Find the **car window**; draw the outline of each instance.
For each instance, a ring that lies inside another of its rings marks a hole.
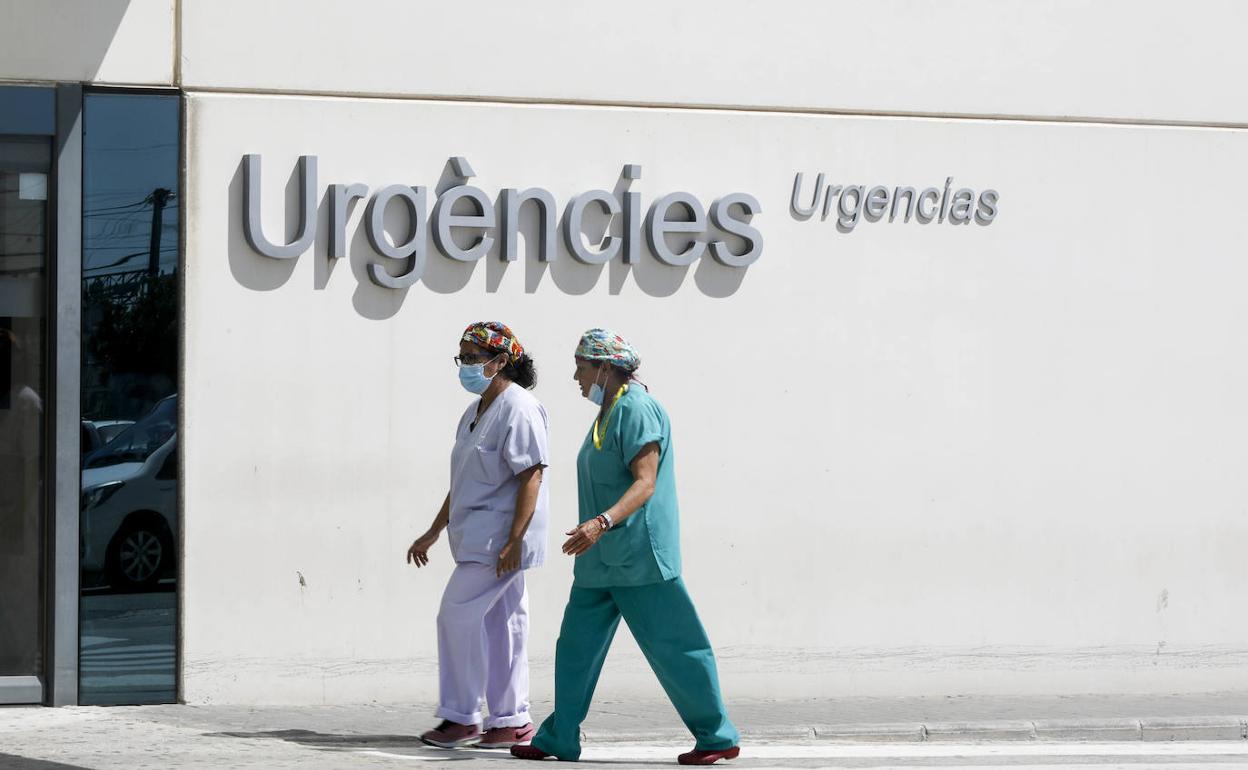
[[[149,413],[132,425],[127,427],[107,444],[87,457],[84,464],[85,468],[95,468],[130,462],[142,462],[171,438],[176,430],[177,411],[176,398],[167,398],[158,403]]]
[[[88,422],[83,421],[81,427],[81,435],[80,440],[83,453],[88,454],[101,446],[107,440],[102,438],[98,430]]]
[[[118,422],[120,423],[106,425],[98,427],[99,434],[101,439],[104,443],[108,443],[133,424],[130,422]]]

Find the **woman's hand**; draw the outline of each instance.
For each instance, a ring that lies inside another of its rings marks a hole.
[[[407,551],[407,563],[414,564],[419,568],[427,565],[429,561],[428,555],[428,551],[437,542],[439,535],[437,531],[430,530],[418,538]]]
[[[509,539],[500,550],[496,571],[496,575],[500,577],[509,572],[519,569],[520,565],[522,549],[522,540]]]
[[[571,537],[562,545],[562,552],[572,556],[579,556],[595,544],[601,537],[606,530],[605,526],[599,519],[595,518],[587,521],[566,533]]]

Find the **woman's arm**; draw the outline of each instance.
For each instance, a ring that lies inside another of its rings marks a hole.
[[[515,512],[508,540],[500,551],[496,574],[500,577],[504,574],[519,568],[522,552],[522,541],[534,515],[543,475],[543,465],[536,465],[516,475],[520,483],[516,497]]]
[[[449,523],[449,491],[441,507],[429,529],[412,544],[407,553],[407,562],[416,564],[418,568],[428,564],[428,550],[435,544],[441,533]]]
[[[616,526],[624,521],[645,505],[654,493],[660,452],[658,442],[651,442],[644,446],[630,464],[633,482],[617,502],[604,512]],[[570,537],[562,547],[564,553],[577,557],[594,545],[606,530],[603,524],[597,519],[590,519],[567,533]]]
[[[652,442],[643,446],[629,466],[634,480],[623,496],[604,513],[612,520],[613,524],[619,524],[645,505],[654,494],[660,450],[658,442]]]

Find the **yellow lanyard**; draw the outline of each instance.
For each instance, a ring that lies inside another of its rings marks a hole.
[[[592,437],[594,445],[597,450],[601,450],[602,446],[602,441],[611,416],[618,401],[628,389],[628,385],[624,384],[619,390],[615,396],[609,409],[605,420],[602,425],[600,434],[598,418],[596,419],[593,428]]]

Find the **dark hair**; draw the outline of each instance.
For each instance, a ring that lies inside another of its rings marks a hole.
[[[611,360],[597,360],[590,362],[598,365],[607,367],[618,376],[623,378],[627,381],[631,381],[634,377],[635,370],[631,370]]]
[[[515,362],[509,360],[505,367],[501,370],[501,374],[509,380],[526,389],[533,389],[537,382],[537,374],[535,364],[531,356],[525,353]]]
[[[581,358],[577,360],[582,360],[599,368],[606,367],[616,375],[624,379],[626,383],[636,383],[640,385],[649,393],[649,387],[636,376],[636,369],[631,370],[612,361]]]

